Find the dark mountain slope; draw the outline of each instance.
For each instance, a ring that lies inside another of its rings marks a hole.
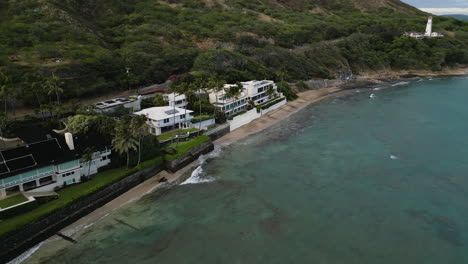
[[[163,82],[171,75],[201,70],[217,73],[230,82],[261,78],[295,80],[303,80],[316,77],[331,78],[363,71],[396,68],[426,68],[435,70],[467,61],[468,24],[451,18],[436,17],[434,21],[435,30],[444,32],[448,37],[441,39],[416,40],[401,37],[401,33],[408,30],[424,31],[427,15],[397,0],[193,0],[26,0],[10,0],[3,3],[0,27],[0,76],[8,76],[10,80],[0,77],[0,84],[8,88],[8,93],[13,98],[19,98],[31,106],[48,102],[47,90],[41,88],[46,81],[54,75],[60,77],[65,99],[89,96],[116,90]]]

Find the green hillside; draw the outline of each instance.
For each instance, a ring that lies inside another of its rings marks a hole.
[[[266,78],[271,79],[304,80],[316,77],[327,78],[370,70],[391,69],[428,69],[437,70],[443,67],[468,62],[468,24],[452,18],[438,17],[434,19],[435,30],[447,34],[447,38],[418,40],[402,37],[400,33],[409,30],[424,31],[427,15],[397,0],[276,0],[174,0],[164,1],[146,0],[9,0],[0,2],[0,84],[9,96],[32,106],[48,102],[47,90],[41,88],[53,75],[60,78],[60,86],[64,89],[63,98],[91,96],[129,87],[136,87],[163,82],[171,75],[200,70],[219,74],[229,82]],[[130,68],[128,76],[124,68]]]

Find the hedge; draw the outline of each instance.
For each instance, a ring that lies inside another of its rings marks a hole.
[[[278,99],[277,99],[266,104],[262,105],[261,106],[262,110],[263,110],[267,109],[276,104],[286,99],[287,98],[283,97]]]

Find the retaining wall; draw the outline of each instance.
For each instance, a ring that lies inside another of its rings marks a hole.
[[[205,129],[205,128],[214,124],[215,124],[215,120],[214,118],[210,118],[212,119],[208,119],[197,123],[192,123],[191,126],[192,128],[201,129]],[[201,122],[201,127],[200,125]]]
[[[192,149],[177,159],[175,160],[169,161],[165,161],[165,166],[167,170],[173,173],[186,166],[197,159],[201,155],[206,154],[210,152],[214,149],[214,146],[212,142],[206,142],[199,146]]]
[[[245,125],[260,117],[265,114],[278,108],[286,104],[287,100],[285,99],[266,109],[262,109],[259,114],[255,108],[250,110],[243,114],[236,116],[231,120],[228,121],[228,122],[230,126],[230,131],[232,131]]]
[[[62,229],[107,203],[149,178],[162,171],[163,166],[159,165],[135,173],[124,178],[119,181],[101,189],[87,196],[80,198],[71,204],[59,209],[37,221],[25,225],[18,230],[5,234],[0,236],[1,243],[0,248],[0,263],[5,263],[19,255],[30,248],[54,235]]]

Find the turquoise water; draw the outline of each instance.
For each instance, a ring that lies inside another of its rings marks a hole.
[[[311,107],[259,134],[250,137],[223,150],[220,156],[207,162],[199,177],[213,181],[196,184],[179,185],[168,190],[151,194],[127,207],[118,210],[88,229],[76,245],[71,245],[46,258],[40,259],[45,263],[269,263],[445,263],[468,263],[468,78],[452,78],[421,81],[374,91],[364,90],[334,97],[327,101]],[[132,225],[136,230],[120,223],[116,219]],[[371,93],[376,94],[374,99],[368,98]]]

